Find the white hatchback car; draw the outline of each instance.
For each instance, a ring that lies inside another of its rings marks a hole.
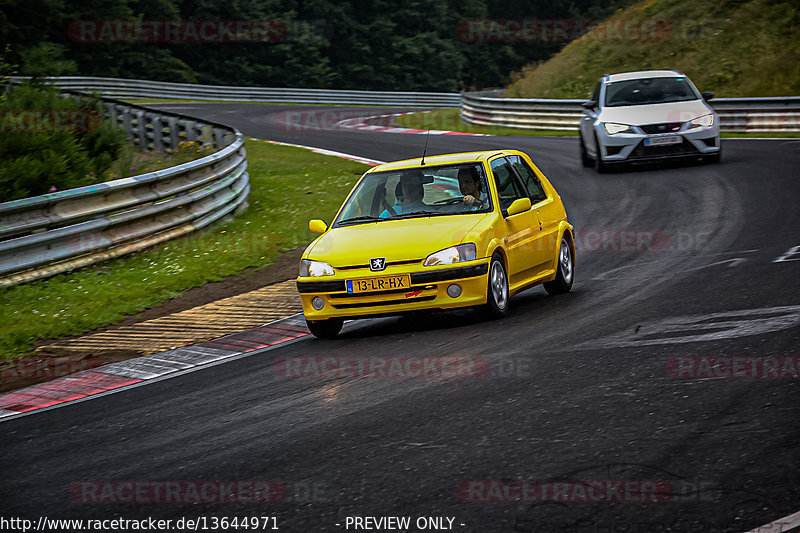
[[[685,74],[671,70],[651,70],[604,75],[596,86],[590,100],[582,104],[584,109],[580,125],[580,155],[583,166],[594,166],[598,172],[604,172],[611,163],[655,160],[682,157],[700,157],[711,162],[719,162],[721,155],[719,124],[719,116],[707,102],[715,93],[700,93]]]

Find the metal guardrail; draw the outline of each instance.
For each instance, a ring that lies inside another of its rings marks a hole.
[[[188,141],[215,147],[217,151],[200,159],[166,169],[89,186],[0,203],[0,287],[49,276],[136,251],[194,231],[246,206],[250,186],[243,135],[233,128],[169,112],[153,110],[103,97],[107,118],[124,127],[128,137],[141,146],[160,149],[177,148],[179,142]]]
[[[719,113],[721,131],[735,133],[764,133],[787,132],[800,132],[800,97],[755,97],[753,98],[717,98],[710,101],[711,106]]]
[[[529,99],[521,99],[501,98],[502,90],[471,93],[462,93],[461,112],[462,119],[466,122],[478,125],[495,126],[503,126],[515,128],[528,129],[572,131],[577,129],[582,109],[579,105],[585,100]]]
[[[159,98],[205,100],[224,100],[245,102],[318,104],[341,105],[372,105],[404,107],[451,108],[459,107],[460,95],[456,93],[377,91],[339,90],[295,88],[270,88],[202,85],[127,79],[88,77],[53,77],[47,79],[48,83],[66,90],[95,91],[104,96],[122,99]],[[12,80],[18,82],[26,78],[16,77]]]
[[[582,111],[581,104],[586,99],[523,99],[501,98],[502,91],[485,91],[461,94],[461,116],[464,121],[473,124],[539,130],[577,131]],[[800,132],[800,97],[756,97],[752,98],[716,98],[709,102],[719,114],[721,131],[733,133],[757,133]]]

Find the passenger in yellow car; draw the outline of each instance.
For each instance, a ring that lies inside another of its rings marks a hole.
[[[395,216],[420,211],[426,211],[430,207],[422,201],[424,194],[423,184],[417,176],[405,175],[400,178],[400,188],[402,192],[402,196],[397,196],[394,206],[386,209],[380,214],[380,218],[387,218]]]

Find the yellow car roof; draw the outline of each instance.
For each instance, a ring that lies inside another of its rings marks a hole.
[[[411,168],[424,167],[480,161],[484,161],[492,156],[510,152],[519,153],[515,150],[491,150],[489,151],[484,151],[439,155],[425,156],[425,162],[424,166],[421,164],[422,158],[417,158],[387,163],[373,167],[369,172],[387,171]]]

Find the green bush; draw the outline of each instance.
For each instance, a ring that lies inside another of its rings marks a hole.
[[[99,100],[93,97],[63,98],[55,88],[27,84],[14,88],[0,104],[0,202],[44,194],[54,189],[63,190],[101,182],[104,173],[118,156],[125,142],[124,132],[109,121],[102,120],[103,114]]]

